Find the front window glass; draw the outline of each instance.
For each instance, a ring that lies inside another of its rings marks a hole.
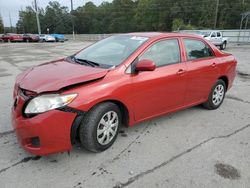
[[[207,31],[201,31],[200,33],[205,37],[206,37],[210,36],[211,32]]]
[[[158,42],[150,47],[139,59],[139,60],[144,59],[148,59],[154,61],[157,67],[158,67],[166,65],[171,64],[177,63],[181,61],[180,58],[180,51],[178,41],[177,39],[167,39],[169,40],[165,40]]]
[[[137,49],[145,42],[149,39],[146,37],[142,37],[126,35],[120,35],[118,36],[113,36],[100,41],[86,48],[80,52],[74,57],[77,59],[82,60],[86,60],[90,62],[93,62],[100,65],[105,65],[111,67],[112,67],[116,66],[120,64],[126,59]]]
[[[184,39],[185,48],[186,48],[187,59],[190,60],[200,59],[201,58],[205,58],[213,56],[213,53],[211,49],[203,42],[199,40],[189,39]]]

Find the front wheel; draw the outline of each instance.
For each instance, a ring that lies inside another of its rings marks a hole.
[[[98,105],[94,107],[87,113],[80,126],[79,132],[79,136],[81,144],[83,147],[90,151],[96,152],[100,152],[105,150],[109,148],[113,144],[116,139],[121,123],[121,113],[118,107],[118,106],[113,103],[109,102],[105,102]]]
[[[226,86],[224,81],[220,79],[215,83],[215,84],[212,89],[209,95],[209,97],[207,101],[203,104],[204,107],[211,110],[217,109],[222,103],[224,99],[226,91]]]

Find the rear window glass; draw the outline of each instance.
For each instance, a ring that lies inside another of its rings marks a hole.
[[[199,40],[191,39],[184,39],[185,48],[186,50],[187,60],[193,60],[197,59],[206,58],[214,56],[212,51],[208,45],[207,45],[203,42]]]

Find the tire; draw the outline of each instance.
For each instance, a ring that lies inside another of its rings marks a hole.
[[[227,42],[225,40],[221,46],[220,44],[220,50],[225,50],[226,48]]]
[[[220,79],[219,79],[212,88],[209,95],[208,100],[204,103],[203,104],[204,107],[210,110],[213,110],[219,108],[222,103],[223,103],[226,91],[226,85],[224,81]],[[219,92],[220,91],[222,92]]]
[[[118,106],[113,103],[109,102],[105,102],[98,105],[94,107],[88,112],[86,113],[85,117],[81,123],[79,130],[79,136],[81,145],[86,149],[93,152],[101,152],[107,149],[112,146],[112,145],[116,139],[119,131],[119,127],[121,126],[121,113]],[[110,124],[108,119],[111,119],[114,118],[113,123],[114,124]],[[108,130],[112,129],[113,134]],[[107,139],[109,135],[110,139]],[[99,134],[97,133],[99,130]],[[118,126],[113,126],[116,125]]]

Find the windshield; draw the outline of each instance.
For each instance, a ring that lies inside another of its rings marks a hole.
[[[207,31],[203,31],[201,32],[204,37],[210,36],[211,32]]]
[[[124,35],[120,35],[118,36],[113,36],[100,41],[86,48],[80,52],[75,56],[75,58],[81,60],[85,60],[96,63],[106,65],[110,67],[116,66],[120,64],[126,59],[140,46],[146,41],[149,39],[147,37],[143,37]]]

